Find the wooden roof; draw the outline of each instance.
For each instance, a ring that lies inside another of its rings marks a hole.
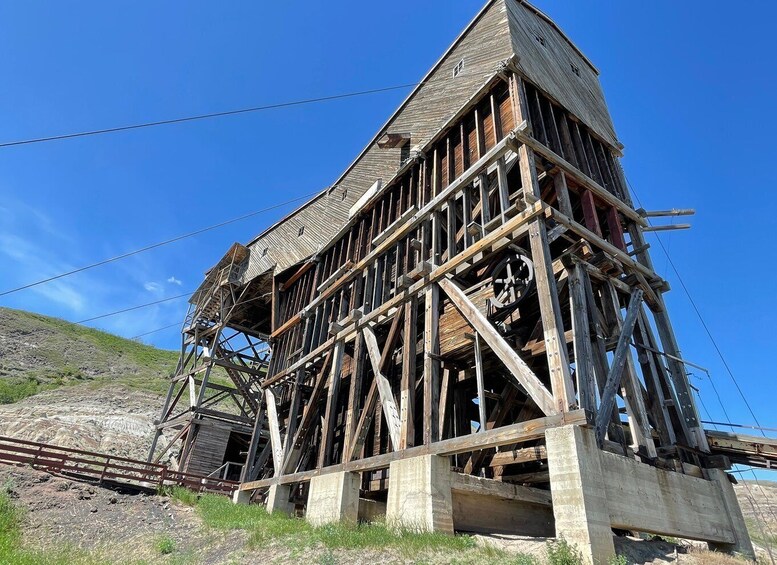
[[[599,83],[597,69],[547,16],[523,0],[490,0],[475,17],[351,164],[333,184],[302,206],[264,231],[249,243],[250,259],[242,277],[249,280],[271,269],[280,272],[314,255],[329,243],[349,220],[349,211],[364,193],[378,180],[389,181],[400,167],[402,147],[382,148],[376,144],[388,131],[410,134],[410,147],[423,147],[461,107],[495,74],[501,63],[511,58],[526,76],[588,125],[605,141],[614,147],[619,146]],[[464,69],[455,77],[453,70],[462,60]]]

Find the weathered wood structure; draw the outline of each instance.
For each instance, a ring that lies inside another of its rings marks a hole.
[[[385,513],[389,522],[446,531],[454,529],[552,535],[555,531],[581,547],[590,562],[613,554],[612,527],[693,538],[752,555],[749,538],[721,457],[710,454],[663,298],[669,286],[654,270],[643,234],[647,220],[633,206],[618,159],[621,152],[594,67],[549,18],[521,0],[491,0],[334,185],[244,246],[236,244],[210,272],[191,300],[180,362],[158,426],[183,440],[182,468],[212,473],[232,458],[241,465],[241,499],[260,495],[272,510],[303,509],[314,523]],[[229,376],[231,386],[212,382],[216,368]]]

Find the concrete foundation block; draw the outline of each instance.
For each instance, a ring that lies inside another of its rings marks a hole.
[[[598,449],[593,431],[579,426],[563,426],[546,430],[546,441],[556,532],[557,537],[562,537],[581,551],[585,562],[589,565],[606,564],[615,554],[603,471]]]
[[[432,531],[453,533],[453,519],[451,485],[452,481],[449,459],[445,457],[433,455],[427,455],[391,462],[390,467],[386,520],[391,527],[410,529],[416,531]]]
[[[358,473],[340,472],[318,476],[311,479],[307,505],[306,516],[307,521],[315,526],[336,522],[347,522],[354,523],[358,522],[359,506],[359,494],[361,478]]]
[[[294,504],[289,500],[291,495],[291,487],[288,485],[273,484],[269,488],[266,500],[266,508],[269,513],[279,512],[290,515],[294,513],[295,509]]]
[[[232,496],[232,500],[234,504],[239,504],[246,505],[250,503],[250,499],[251,497],[252,491],[246,491],[236,490]]]
[[[721,492],[722,500],[731,523],[732,529],[735,539],[734,544],[717,544],[709,543],[710,549],[718,551],[724,551],[734,554],[738,554],[755,562],[756,557],[741,509],[732,484],[727,475],[722,469],[708,469],[707,472],[710,479],[718,484]]]

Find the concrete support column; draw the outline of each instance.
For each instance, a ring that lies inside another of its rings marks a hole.
[[[732,531],[736,540],[734,544],[717,544],[709,543],[710,549],[718,551],[724,551],[739,554],[754,561],[756,558],[743,515],[732,484],[729,479],[727,474],[721,469],[708,469],[707,472],[710,479],[718,484],[721,492],[721,497],[725,508],[732,526]]]
[[[585,562],[589,565],[606,564],[615,554],[602,467],[599,452],[593,431],[586,428],[571,425],[548,429],[546,433],[546,441],[554,517],[557,537],[562,537],[581,551]]]
[[[235,490],[232,496],[232,500],[234,504],[238,504],[245,505],[250,504],[250,500],[252,492],[253,491],[249,491]]]
[[[416,531],[433,531],[453,534],[453,519],[451,486],[452,476],[448,457],[433,455],[426,455],[391,462],[390,467],[386,520],[391,527],[410,529]]]
[[[340,521],[354,523],[358,522],[359,500],[359,493],[361,480],[360,473],[340,472],[317,476],[311,479],[306,512],[306,518],[312,525],[317,526]]]
[[[290,502],[291,492],[291,485],[272,484],[269,488],[266,500],[266,509],[269,513],[278,512],[290,515],[294,513],[295,508],[293,503]]]

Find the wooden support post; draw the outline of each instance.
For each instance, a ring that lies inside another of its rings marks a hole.
[[[576,404],[575,393],[570,373],[565,336],[561,312],[544,221],[540,218],[531,222],[529,234],[532,257],[534,262],[537,290],[542,320],[544,338],[554,400],[557,411],[564,412],[569,410]]]
[[[270,433],[270,438],[275,475],[280,475],[280,471],[282,466],[284,453],[281,441],[276,402],[275,394],[271,387],[264,390],[267,409],[267,416]]]
[[[403,343],[402,374],[400,398],[400,433],[399,448],[403,449],[413,446],[415,442],[415,429],[414,425],[415,403],[416,369],[417,321],[417,301],[416,297],[410,297],[404,306],[405,310],[404,320]]]
[[[334,346],[331,367],[324,420],[322,425],[321,444],[319,450],[318,467],[320,468],[329,464],[332,445],[337,404],[340,389],[342,364],[344,349],[344,341],[337,341]]]
[[[424,392],[423,396],[424,402],[424,429],[423,434],[424,444],[428,445],[439,439],[438,415],[439,403],[439,287],[432,283],[425,292],[424,339]]]
[[[567,216],[571,218],[573,217],[573,211],[571,203],[565,174],[563,170],[559,170],[554,178],[554,187],[557,197],[560,211]]]
[[[401,428],[399,415],[389,381],[382,373],[380,365],[381,354],[375,334],[371,327],[366,326],[362,329],[366,345],[373,368],[374,373],[381,402],[382,410],[387,422],[392,446],[394,450],[398,450],[400,443],[400,428]],[[387,349],[392,344],[386,344]]]
[[[622,326],[619,338],[602,396],[601,404],[596,420],[596,437],[599,447],[603,445],[604,437],[611,414],[615,405],[615,396],[620,383],[629,350],[631,337],[635,326],[642,300],[642,290],[634,289],[631,296],[626,318]]]
[[[291,447],[291,443],[297,428],[297,423],[302,396],[301,389],[305,374],[304,369],[299,369],[298,368],[293,386],[292,396],[289,409],[289,414],[283,444],[283,456],[286,457]]]
[[[302,453],[303,444],[314,421],[314,417],[318,410],[318,403],[323,392],[327,377],[328,364],[331,359],[331,351],[327,355],[318,375],[309,400],[303,412],[302,418],[294,438],[291,449],[285,459],[282,468],[282,473],[285,474],[295,469],[299,463]]]
[[[456,378],[457,372],[453,372],[449,367],[443,368],[439,407],[439,435],[440,439],[445,439],[450,417],[449,405],[451,405],[452,396],[451,391],[453,382]]]
[[[629,348],[625,358],[624,374],[620,381],[621,395],[625,401],[632,440],[632,448],[636,451],[642,446],[649,457],[656,458],[656,451],[649,423],[644,399],[642,383],[638,379],[630,350]],[[622,332],[624,326],[618,294],[612,283],[607,282],[603,289],[605,302],[608,306],[607,311],[612,321],[613,334]],[[642,309],[640,305],[638,309],[637,318]],[[631,334],[633,335],[636,328],[636,324]]]
[[[602,233],[598,217],[597,211],[592,192],[586,189],[581,191],[580,196],[584,217],[585,227],[602,239]]]
[[[474,340],[475,362],[476,377],[478,398],[478,402],[479,422],[480,426],[479,431],[486,431],[486,411],[484,387],[483,362],[482,358],[481,341],[479,334],[475,333]]]
[[[348,462],[348,449],[354,436],[359,416],[364,378],[366,370],[365,358],[365,349],[364,338],[362,334],[358,333],[355,338],[353,359],[352,360],[352,371],[349,389],[349,395],[344,437],[344,443],[345,448],[342,456],[343,462]]]
[[[568,269],[571,316],[573,328],[573,340],[577,388],[581,407],[594,413],[596,412],[596,380],[594,362],[594,357],[591,344],[590,326],[584,286],[582,268],[578,263]]]
[[[516,380],[519,386],[524,389],[545,415],[552,415],[558,413],[552,396],[538,378],[490,323],[487,319],[467,297],[461,289],[451,281],[447,279],[440,279],[439,284],[456,308],[481,336],[490,348],[505,365]]]
[[[510,206],[509,193],[505,163],[503,156],[497,160],[497,176],[502,223],[504,223],[506,218],[506,214]]]

